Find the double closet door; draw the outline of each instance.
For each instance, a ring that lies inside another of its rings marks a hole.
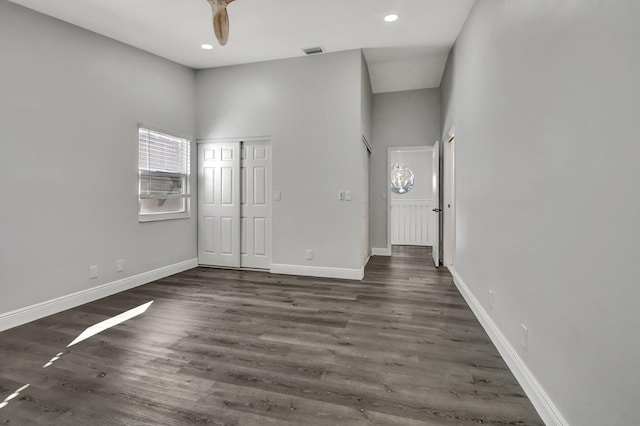
[[[203,142],[198,144],[198,212],[198,256],[200,265],[269,269],[271,264],[271,148],[268,141],[242,142]]]

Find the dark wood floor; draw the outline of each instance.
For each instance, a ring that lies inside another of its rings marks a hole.
[[[428,249],[396,247],[392,257],[372,257],[363,282],[273,275],[265,273],[198,268],[1,333],[0,338],[0,402],[26,384],[31,385],[0,409],[0,425],[329,425],[456,425],[463,424],[542,425],[542,421],[453,284],[448,271],[431,267]],[[155,301],[145,313],[68,349],[67,345],[87,327],[151,300]],[[61,357],[45,370],[42,366],[62,351]]]

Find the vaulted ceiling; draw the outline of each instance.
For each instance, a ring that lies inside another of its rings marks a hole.
[[[195,69],[199,69],[301,56],[303,48],[321,46],[328,52],[363,48],[369,66],[375,93],[439,86],[447,55],[462,27],[475,0],[236,0],[228,6],[231,28],[229,42],[224,48],[218,45],[213,34],[210,5],[205,0],[9,0],[21,5]],[[398,14],[399,20],[390,23],[383,21],[387,14]],[[212,50],[202,50],[201,45],[206,43],[213,45]]]

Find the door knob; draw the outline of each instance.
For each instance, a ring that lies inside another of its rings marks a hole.
[[[432,209],[433,212],[440,212],[444,210],[437,208],[436,209]]]

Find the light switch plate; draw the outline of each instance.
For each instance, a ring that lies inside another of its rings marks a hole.
[[[352,191],[350,190],[346,190],[345,193],[345,200],[347,201],[351,201],[352,199]]]
[[[274,200],[277,201],[281,201],[281,191],[275,191],[274,196]]]

